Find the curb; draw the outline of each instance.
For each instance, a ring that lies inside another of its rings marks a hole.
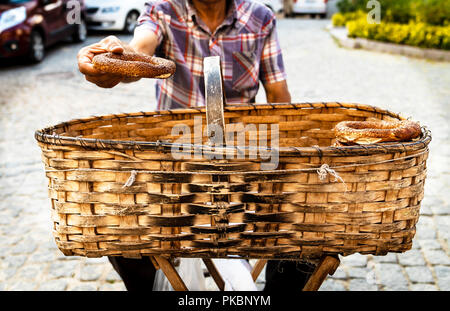
[[[338,41],[341,46],[353,49],[362,49],[393,54],[408,56],[410,57],[426,59],[436,61],[450,62],[450,51],[435,49],[422,48],[405,45],[370,40],[362,38],[351,38],[347,37],[347,29],[344,27],[334,27],[330,26],[326,28],[334,38]]]

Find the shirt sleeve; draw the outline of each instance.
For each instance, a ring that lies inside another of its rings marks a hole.
[[[145,3],[145,7],[141,15],[138,20],[138,25],[135,31],[148,30],[152,31],[157,35],[158,39],[158,46],[162,42],[164,35],[161,21],[164,14],[162,11],[158,10],[157,3],[150,1]]]
[[[268,34],[265,40],[261,56],[260,67],[260,79],[263,84],[270,84],[286,80],[287,76],[285,71],[282,54],[278,39],[276,28],[276,20],[274,16],[272,16],[270,21],[263,27],[263,31],[267,32]]]

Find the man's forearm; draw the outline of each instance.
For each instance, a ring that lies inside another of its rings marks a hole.
[[[152,31],[147,29],[137,29],[132,40],[129,45],[132,49],[139,53],[148,54],[146,55],[152,56],[155,52],[158,45],[158,38],[156,34]]]

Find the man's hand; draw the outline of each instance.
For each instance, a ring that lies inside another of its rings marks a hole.
[[[135,52],[133,48],[119,40],[116,36],[110,36],[97,43],[83,48],[79,52],[77,57],[78,59],[78,64],[80,72],[85,75],[86,80],[97,85],[98,86],[104,88],[111,88],[122,82],[131,82],[126,80],[122,77],[102,72],[93,67],[92,60],[95,55],[107,52],[117,53],[120,54],[124,52]]]
[[[270,103],[290,103],[291,101],[291,97],[290,93],[288,89],[287,83],[284,79],[284,81],[277,82],[270,84],[264,84],[264,86],[266,94],[267,102]]]

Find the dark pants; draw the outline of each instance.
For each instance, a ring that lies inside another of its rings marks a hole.
[[[313,265],[292,261],[275,261],[269,260],[266,269],[266,283],[264,291],[299,291],[303,288],[314,269]],[[147,291],[152,290],[156,271],[149,257],[144,257],[141,259],[131,259],[120,257],[108,257],[114,268],[121,277],[128,291]]]
[[[264,290],[273,292],[278,291],[301,291],[305,285],[315,268],[315,265],[296,261],[281,261],[269,260],[266,267],[266,282]]]

